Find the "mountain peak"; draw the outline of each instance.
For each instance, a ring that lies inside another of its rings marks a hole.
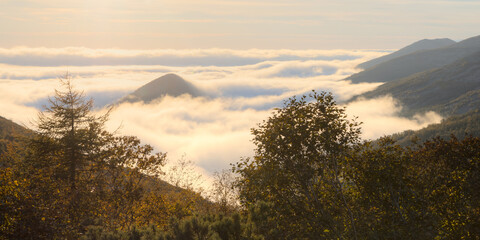
[[[153,80],[138,89],[132,93],[123,98],[120,102],[126,101],[131,102],[144,101],[142,102],[148,103],[156,99],[163,97],[167,95],[175,97],[186,94],[190,95],[194,97],[201,95],[199,90],[195,86],[178,75],[173,73],[168,73],[168,74]]]
[[[480,45],[480,35],[478,36],[472,37],[461,41],[451,47],[458,48],[478,48]]]
[[[179,79],[184,80],[183,78],[178,75],[174,73],[168,73],[163,76],[156,79],[160,79],[164,78],[162,79],[171,78],[175,78]]]
[[[346,79],[354,83],[367,82],[387,82],[407,77],[411,75],[437,68],[441,68],[458,60],[466,57],[476,52],[480,51],[480,36],[476,36],[451,45],[432,49],[428,49],[417,51],[385,61],[379,63],[361,72],[354,74]],[[379,61],[380,57],[371,61]]]
[[[419,50],[435,48],[448,46],[456,43],[456,42],[448,38],[440,38],[436,39],[423,39],[413,43],[401,49],[406,49],[410,48],[419,49]]]
[[[363,63],[358,65],[359,68],[366,69],[370,68],[374,66],[393,59],[399,57],[403,56],[419,51],[429,50],[434,49],[446,47],[456,44],[456,42],[450,39],[446,38],[442,38],[438,39],[423,39],[413,43],[405,47],[404,47],[397,51],[392,53]]]

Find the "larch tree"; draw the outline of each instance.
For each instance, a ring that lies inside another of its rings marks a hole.
[[[30,235],[35,235],[39,238],[59,238],[75,239],[90,225],[99,220],[103,221],[105,226],[113,228],[125,228],[135,224],[135,215],[137,206],[142,199],[145,192],[151,190],[152,186],[147,186],[146,181],[162,173],[161,168],[165,163],[166,155],[162,153],[153,154],[153,147],[141,144],[137,138],[132,136],[116,136],[105,129],[105,123],[108,119],[109,110],[106,114],[97,116],[92,112],[93,100],[86,100],[84,93],[74,90],[69,74],[61,80],[63,91],[56,90],[54,97],[49,99],[49,103],[39,115],[34,134],[27,144],[27,152],[23,165],[22,173],[26,179],[30,179],[30,191],[36,200],[36,218],[41,229],[31,229]]]

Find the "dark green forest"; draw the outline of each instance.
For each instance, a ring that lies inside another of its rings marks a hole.
[[[270,117],[252,129],[253,141],[256,147],[254,157],[240,159],[232,168],[230,174],[232,181],[217,182],[216,201],[203,198],[200,193],[172,186],[160,180],[167,157],[166,153],[156,153],[151,146],[143,144],[134,136],[120,136],[104,129],[109,113],[99,116],[92,114],[92,101],[87,100],[82,92],[75,90],[67,79],[37,119],[35,129],[27,130],[4,119],[0,119],[1,148],[0,163],[0,239],[250,239],[480,239],[480,139],[472,136],[429,139],[404,147],[388,136],[374,142],[361,140],[361,124],[345,114],[345,109],[337,105],[331,94],[323,92],[287,100],[282,108],[275,109]],[[235,200],[229,198],[231,192],[237,193]]]

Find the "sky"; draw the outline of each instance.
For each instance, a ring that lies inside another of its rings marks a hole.
[[[9,48],[17,46],[59,48],[57,47],[70,47],[137,49],[195,49],[202,48],[253,49],[397,49],[412,42],[426,38],[450,38],[456,41],[478,35],[480,0],[340,0],[336,1],[324,0],[254,0],[81,0],[0,0],[0,47]]]

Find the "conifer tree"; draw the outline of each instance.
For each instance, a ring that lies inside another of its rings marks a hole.
[[[97,219],[103,219],[105,227],[118,228],[128,227],[135,224],[136,209],[145,192],[149,190],[145,183],[148,177],[157,177],[161,173],[161,168],[164,164],[167,155],[161,153],[153,154],[153,147],[141,144],[137,138],[132,136],[117,136],[105,130],[105,123],[108,118],[109,109],[105,115],[95,116],[92,111],[93,105],[93,100],[86,100],[84,93],[74,90],[69,74],[61,79],[63,90],[56,90],[54,97],[49,99],[49,104],[39,115],[36,132],[27,144],[28,152],[23,163],[22,175],[31,182],[30,191],[36,200],[36,212],[32,213],[39,220],[38,225],[43,226],[41,230],[32,230],[32,235],[36,234],[38,238],[59,238],[76,239],[91,224]],[[38,235],[35,231],[43,233]]]

